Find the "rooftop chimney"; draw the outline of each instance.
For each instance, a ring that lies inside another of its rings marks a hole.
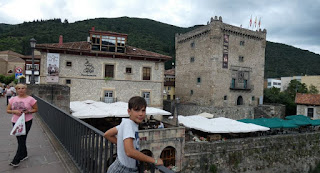
[[[93,26],[91,30],[94,31],[95,31],[95,27]]]
[[[63,37],[64,36],[60,35],[59,40],[59,45],[62,45],[63,43]]]

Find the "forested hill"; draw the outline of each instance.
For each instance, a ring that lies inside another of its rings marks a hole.
[[[168,55],[174,58],[175,54],[174,41],[175,37],[175,33],[184,33],[200,26],[196,26],[185,28],[174,26],[148,19],[123,17],[119,18],[100,18],[81,21],[70,23],[66,20],[62,21],[61,19],[41,20],[14,25],[0,24],[0,51],[6,50],[10,50],[27,55],[31,54],[29,43],[29,41],[33,36],[37,41],[37,43],[58,43],[59,35],[63,35],[64,42],[85,41],[88,36],[88,32],[92,26],[95,26],[96,30],[109,31],[128,34],[128,45],[163,54]],[[306,74],[311,75],[320,75],[320,69],[318,67],[320,63],[320,55],[279,43],[267,42],[266,55],[265,78]],[[166,68],[171,68],[171,62],[166,62]]]

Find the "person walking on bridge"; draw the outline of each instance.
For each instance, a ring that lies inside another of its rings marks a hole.
[[[17,136],[16,136],[18,143],[18,148],[15,156],[13,160],[10,164],[10,165],[15,167],[19,166],[20,161],[23,161],[28,158],[27,148],[26,145],[26,141],[28,133],[31,128],[33,118],[32,113],[34,113],[38,111],[37,100],[36,100],[32,97],[26,94],[27,90],[27,85],[23,84],[17,84],[16,86],[17,96],[13,97],[9,99],[9,103],[7,107],[7,113],[12,114],[13,114],[11,121],[14,127],[14,125],[18,119],[22,114],[23,113],[25,113],[25,117],[26,133],[25,135]]]

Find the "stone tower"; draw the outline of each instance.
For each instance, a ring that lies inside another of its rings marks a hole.
[[[176,58],[176,97],[180,98],[181,103],[191,103],[200,106],[206,106],[219,108],[245,106],[257,106],[259,98],[263,96],[264,69],[265,63],[266,30],[254,31],[230,25],[222,22],[222,17],[215,17],[210,20],[207,25],[203,26],[184,34],[176,34],[175,38]]]

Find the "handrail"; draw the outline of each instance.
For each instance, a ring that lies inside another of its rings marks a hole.
[[[104,138],[104,133],[92,126],[62,110],[54,105],[42,99],[37,96],[33,95],[33,97],[37,100],[38,106],[38,112],[42,120],[44,121],[60,143],[70,156],[80,172],[87,173],[105,173],[109,165],[111,165],[114,160],[114,154],[116,151],[114,144],[113,144]],[[151,168],[153,167],[163,173],[172,173],[174,172],[163,166],[155,166],[151,164]],[[145,169],[141,168],[139,172],[143,173]],[[154,173],[154,169],[150,171]]]

